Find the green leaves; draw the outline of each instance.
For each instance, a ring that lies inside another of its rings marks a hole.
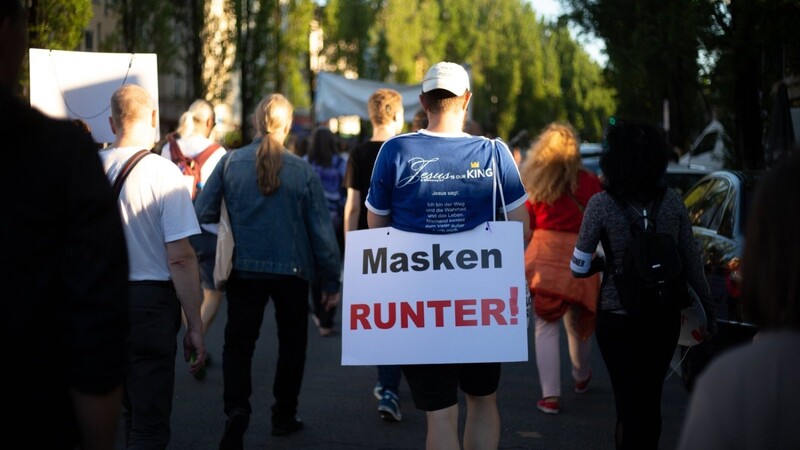
[[[42,0],[31,2],[28,29],[30,47],[60,50],[74,50],[80,43],[83,37],[83,32],[92,17],[92,8],[90,0]]]
[[[522,129],[528,129],[533,134],[553,120],[577,120],[586,126],[575,125],[586,139],[599,140],[602,129],[600,125],[615,108],[614,92],[608,89],[600,67],[581,51],[564,27],[562,33],[558,27],[537,22],[535,13],[526,1],[517,0],[329,0],[323,10],[327,70],[358,73],[359,77],[397,83],[419,83],[430,65],[443,59],[468,65],[471,71],[473,96],[472,115],[487,133],[508,139]]]

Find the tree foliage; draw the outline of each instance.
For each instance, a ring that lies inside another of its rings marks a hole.
[[[83,37],[83,32],[92,17],[92,8],[90,0],[29,0],[25,2],[28,9],[28,27],[29,43],[32,48],[39,48],[61,50],[74,50],[80,43]]]
[[[362,77],[397,83],[419,83],[430,65],[441,60],[463,63],[471,71],[473,98],[471,113],[487,134],[508,137],[522,130],[537,131],[552,120],[580,120],[584,138],[595,140],[601,137],[601,124],[615,109],[613,92],[607,88],[600,67],[581,51],[565,29],[559,40],[549,38],[553,31],[545,24],[539,23],[529,3],[521,0],[329,0],[323,10],[326,47],[324,52],[329,62],[328,70],[355,73]],[[572,58],[562,58],[559,53],[567,47],[572,42]],[[583,80],[562,80],[562,74],[587,78]],[[575,97],[569,101],[563,97],[564,92]],[[577,67],[564,70],[563,64]]]
[[[268,92],[282,92],[297,107],[311,106],[313,75],[309,69],[308,39],[312,20],[318,19],[324,34],[324,70],[395,83],[419,83],[430,65],[443,59],[463,64],[471,70],[473,99],[470,112],[488,134],[506,138],[524,129],[534,133],[553,120],[573,121],[584,139],[599,140],[602,122],[615,110],[615,99],[598,65],[575,43],[564,25],[540,23],[529,3],[523,0],[330,0],[321,3],[310,0],[225,0],[224,25],[208,22],[208,0],[118,0],[122,29],[120,45],[124,51],[147,51],[159,54],[159,73],[169,72],[166,62],[184,58],[195,97],[219,98],[224,94],[231,72],[236,73],[241,104],[243,136],[247,137],[252,126],[249,117],[260,98]],[[209,67],[209,58],[220,63]]]
[[[374,21],[380,6],[380,0],[329,0],[323,10],[322,23],[326,41],[325,55],[328,61],[340,71],[352,71],[360,74],[375,73],[375,67],[367,67],[373,59],[373,54],[370,50],[370,28]]]
[[[120,19],[120,28],[116,35],[111,38],[116,41],[110,44],[116,50],[132,53],[154,53],[158,55],[157,61],[159,74],[163,75],[176,73],[179,66],[186,66],[193,67],[193,63],[189,61],[189,56],[194,53],[191,49],[192,38],[188,35],[195,30],[187,30],[184,19],[192,13],[184,9],[184,2],[176,2],[160,0],[116,0],[116,6]]]
[[[92,8],[90,0],[24,0],[24,4],[28,11],[27,25],[28,29],[28,40],[31,48],[36,48],[60,50],[74,50],[80,43],[83,37],[83,32],[92,17]],[[30,81],[27,57],[20,72],[20,84],[26,92]]]
[[[275,92],[284,94],[297,107],[307,106],[310,101],[307,79],[308,43],[311,21],[314,16],[314,5],[312,0],[230,0],[230,6],[236,15],[236,67],[239,71],[240,77],[241,100],[243,116],[248,117],[260,99],[268,93]],[[243,137],[251,134],[252,126],[249,118],[242,118]]]
[[[800,39],[797,39],[795,30],[800,22],[800,3],[796,0],[738,0],[730,3],[720,2],[714,4],[710,15],[712,20],[701,36],[702,50],[716,58],[715,63],[704,78],[703,91],[707,104],[713,106],[733,139],[737,164],[747,168],[758,168],[764,165],[763,144],[768,127],[776,83],[791,75],[800,76]]]
[[[205,19],[197,34],[201,36],[202,48],[198,63],[200,71],[199,81],[195,77],[195,98],[204,98],[211,102],[220,102],[225,99],[230,91],[230,83],[233,77],[233,67],[235,60],[235,17],[232,10],[226,7],[226,3],[212,5],[211,3],[199,0],[192,0],[204,2],[202,15]]]
[[[632,2],[624,0],[567,0],[572,7],[572,18],[604,39],[609,60],[609,74],[612,86],[616,87],[619,110],[622,115],[660,123],[669,129],[669,137],[673,145],[686,149],[693,134],[693,125],[696,121],[694,107],[699,89],[697,60],[699,32],[707,23],[710,18],[705,14],[707,2],[692,0],[676,0],[672,1],[646,0]],[[666,102],[669,111],[668,124],[662,114]]]
[[[572,8],[570,17],[605,40],[609,61],[610,79],[618,94],[620,112],[654,121],[659,121],[664,99],[669,101],[671,143],[684,148],[711,117],[722,120],[736,147],[735,164],[750,168],[763,167],[763,142],[775,83],[790,75],[800,73],[800,42],[794,31],[800,21],[800,3],[796,0],[748,0],[720,1],[678,0],[673,1],[645,0],[634,2],[623,0],[562,0]]]

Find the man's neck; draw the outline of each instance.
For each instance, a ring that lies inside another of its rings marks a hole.
[[[395,130],[397,128],[393,125],[381,125],[379,126],[374,126],[372,136],[370,140],[374,142],[382,142],[387,140],[397,134]]]
[[[112,146],[117,148],[122,147],[140,147],[146,149],[150,149],[154,146],[155,140],[155,129],[150,127],[135,125],[127,129],[117,129],[117,133]]]
[[[456,112],[444,112],[440,114],[429,114],[429,123],[426,129],[431,132],[436,133],[457,133],[463,131],[464,115],[461,111]]]
[[[119,135],[112,144],[111,146],[115,148],[130,147],[139,147],[145,149],[149,149],[153,147],[153,143],[135,136],[125,135]]]

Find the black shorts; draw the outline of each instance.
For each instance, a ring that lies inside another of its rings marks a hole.
[[[501,363],[470,363],[466,364],[402,365],[402,371],[409,385],[413,400],[416,408],[425,411],[435,411],[455,405],[458,401],[458,387],[468,395],[485,396],[495,393],[500,381]]]
[[[200,275],[202,289],[207,289],[216,290],[213,275],[215,265],[216,253],[217,235],[202,228],[202,234],[189,236],[189,240],[197,255]]]

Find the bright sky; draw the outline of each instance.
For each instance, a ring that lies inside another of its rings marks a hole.
[[[590,56],[602,66],[607,65],[607,56],[602,53],[605,48],[604,41],[586,33],[578,35],[578,30],[571,29],[572,36],[582,45],[584,49]],[[558,0],[527,0],[532,6],[537,13],[537,17],[541,17],[548,21],[555,21],[562,12],[562,7]]]

